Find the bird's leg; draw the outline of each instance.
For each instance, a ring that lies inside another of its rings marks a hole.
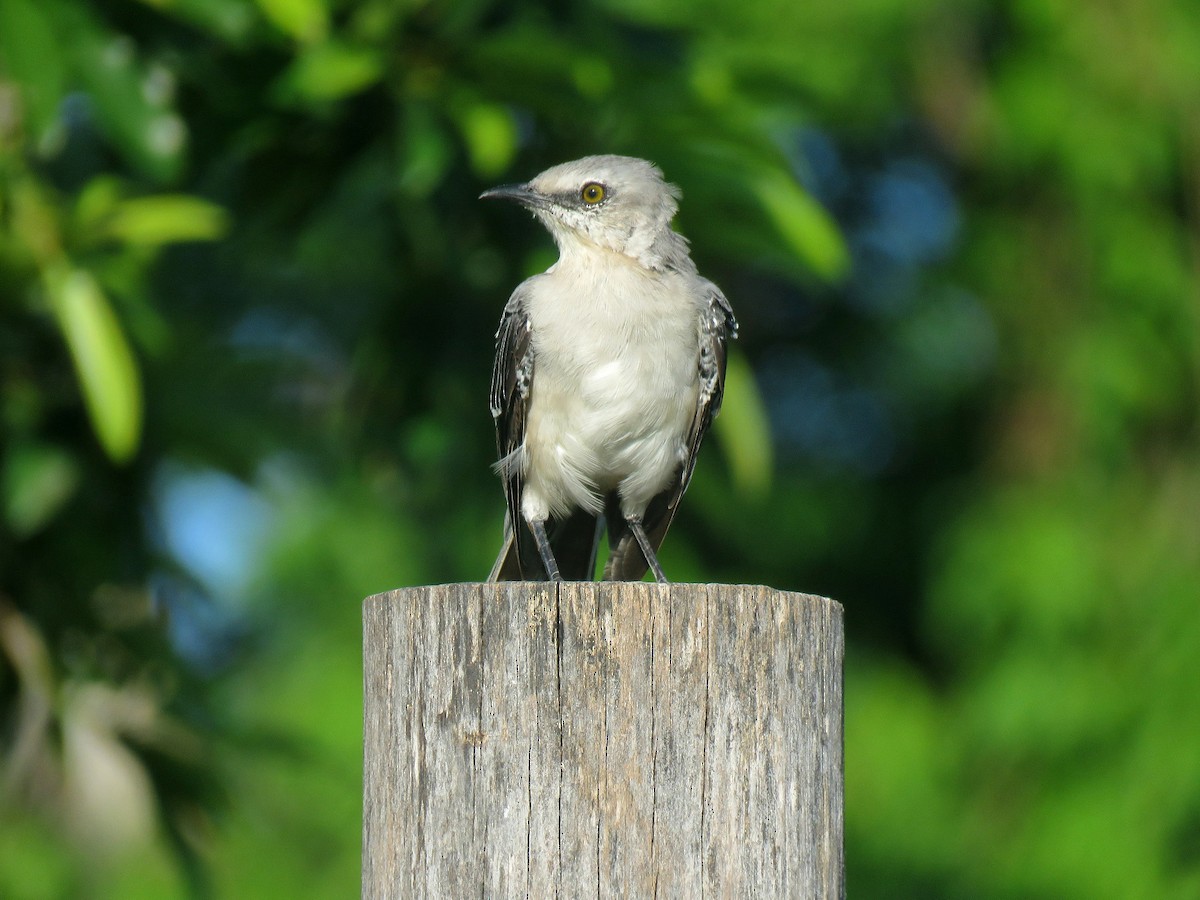
[[[626,516],[626,521],[639,545],[650,568],[654,575],[657,582],[661,584],[669,583],[658,561],[657,557],[643,528],[641,516]]]
[[[528,524],[533,534],[538,552],[546,570],[548,581],[561,582],[562,578],[556,561],[554,557],[546,531],[544,520],[530,520]]]

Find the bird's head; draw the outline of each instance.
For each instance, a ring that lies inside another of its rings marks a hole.
[[[480,199],[511,199],[529,208],[550,231],[563,255],[596,247],[622,254],[653,270],[687,260],[686,241],[669,227],[677,208],[678,189],[664,180],[661,171],[648,161],[628,156],[603,155],[591,156],[552,167],[524,184],[503,185],[484,192]]]

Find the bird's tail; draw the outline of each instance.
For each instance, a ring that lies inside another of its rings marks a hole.
[[[569,581],[594,581],[599,540],[604,526],[603,519],[582,511],[577,511],[564,520],[552,520],[547,523],[547,531],[555,558],[563,579]],[[488,577],[488,582],[511,581],[547,581],[546,570],[524,523],[520,525],[524,532],[520,540],[514,530],[511,515],[505,515],[504,540],[499,554]]]

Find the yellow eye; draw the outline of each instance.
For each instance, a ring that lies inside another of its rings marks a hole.
[[[606,193],[604,185],[597,182],[591,182],[583,186],[581,193],[581,198],[585,204],[592,206],[597,205],[605,199]]]

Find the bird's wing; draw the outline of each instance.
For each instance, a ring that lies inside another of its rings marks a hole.
[[[522,487],[522,455],[530,399],[534,362],[530,322],[527,309],[528,291],[523,284],[516,289],[505,308],[496,335],[496,351],[490,391],[490,406],[496,429],[498,460],[496,468],[504,484],[508,511],[504,547],[492,573],[492,580],[510,580],[521,577],[521,559],[528,556],[531,539],[523,525],[520,510]]]
[[[644,516],[644,527],[652,548],[657,552],[677,510],[679,502],[691,479],[700,446],[721,406],[724,389],[728,342],[737,337],[738,325],[729,302],[717,286],[706,280],[700,280],[707,301],[703,306],[699,326],[699,349],[697,362],[700,385],[696,407],[687,437],[687,451],[677,482],[654,498]],[[608,510],[609,541],[613,548],[606,563],[604,575],[605,580],[640,580],[649,567],[632,534],[618,514],[619,504],[611,503]]]
[[[691,478],[701,443],[722,404],[725,380],[728,342],[737,337],[738,325],[728,301],[716,285],[704,281],[708,301],[702,316],[698,363],[700,386],[697,406],[688,437],[688,449],[678,493],[670,505],[674,508]]]
[[[527,310],[528,292],[523,284],[514,293],[504,311],[496,337],[497,349],[490,394],[491,410],[496,423],[498,460],[496,468],[504,483],[508,511],[502,548],[488,581],[546,580],[546,570],[521,514],[523,454],[527,416],[531,400],[535,356],[531,339],[531,327]],[[598,517],[578,509],[569,516],[546,523],[548,536],[562,576],[568,580],[592,580],[599,535]]]

